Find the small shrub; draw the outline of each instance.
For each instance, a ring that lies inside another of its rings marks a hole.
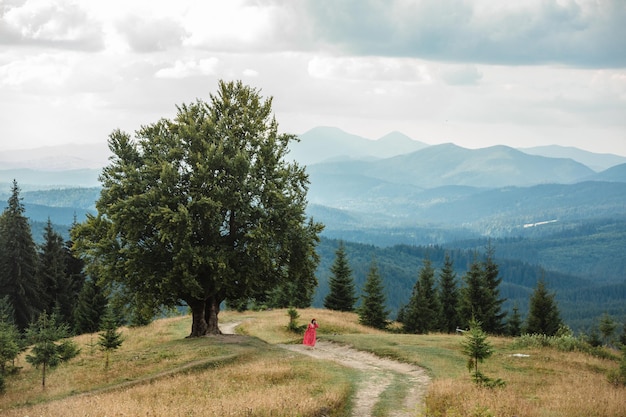
[[[626,386],[626,346],[622,348],[622,356],[619,368],[614,370],[611,370],[608,375],[608,379],[611,384],[618,386]]]
[[[290,307],[288,310],[288,314],[290,319],[287,328],[290,331],[296,333],[301,333],[305,330],[306,330],[307,325],[299,326],[297,324],[297,319],[300,317],[298,312],[297,311],[294,307]]]

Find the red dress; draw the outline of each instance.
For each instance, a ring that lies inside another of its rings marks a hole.
[[[315,346],[316,340],[316,329],[320,326],[316,323],[309,323],[306,331],[304,335],[303,344],[311,347]]]

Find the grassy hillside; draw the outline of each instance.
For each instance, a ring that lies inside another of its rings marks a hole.
[[[41,387],[40,371],[32,368],[21,357],[17,364],[23,367],[20,373],[7,379],[7,392],[0,396],[0,414],[7,417],[31,415],[44,416],[95,416],[110,415],[179,416],[203,415],[258,416],[349,416],[350,399],[358,380],[354,370],[342,367],[331,361],[320,361],[279,348],[276,343],[299,343],[302,337],[287,331],[288,316],[284,309],[264,312],[220,313],[221,323],[239,322],[238,335],[185,339],[190,326],[190,317],[163,319],[143,328],[123,328],[125,340],[121,348],[113,353],[109,372],[104,372],[104,355],[95,348],[96,335],[85,335],[75,338],[82,349],[80,356],[48,374],[45,391]],[[608,382],[607,373],[620,365],[615,359],[603,359],[580,352],[565,352],[548,347],[524,347],[512,339],[488,338],[495,348],[495,355],[480,366],[484,374],[505,380],[507,387],[499,389],[479,389],[470,382],[460,344],[463,336],[447,335],[402,335],[371,330],[359,325],[357,315],[312,309],[299,311],[301,325],[315,315],[321,326],[318,332],[319,339],[351,344],[356,348],[425,367],[433,378],[426,397],[427,416],[550,416],[555,417],[626,416],[626,388],[613,386]],[[383,407],[380,416],[392,411]],[[517,357],[518,352],[529,356]]]

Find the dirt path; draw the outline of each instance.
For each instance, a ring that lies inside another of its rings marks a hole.
[[[363,374],[356,395],[353,411],[353,417],[366,417],[371,416],[373,408],[382,393],[396,377],[402,378],[410,387],[402,405],[398,405],[390,415],[392,417],[406,417],[415,416],[421,404],[428,384],[430,380],[424,370],[416,366],[387,359],[343,345],[325,341],[318,341],[315,348],[310,348],[299,344],[295,345],[285,344],[277,345],[283,348],[319,359],[330,360],[355,369]],[[223,334],[233,334],[235,327],[240,323],[226,323],[220,327]]]

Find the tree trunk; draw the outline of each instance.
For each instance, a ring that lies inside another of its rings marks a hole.
[[[191,308],[192,314],[192,326],[191,333],[188,337],[198,337],[206,335],[208,327],[205,317],[205,300],[193,300],[192,302],[188,302],[189,307]]]
[[[205,320],[207,324],[207,334],[222,334],[218,326],[218,316],[220,309],[220,304],[221,302],[216,295],[214,295],[207,298],[205,306]]]

